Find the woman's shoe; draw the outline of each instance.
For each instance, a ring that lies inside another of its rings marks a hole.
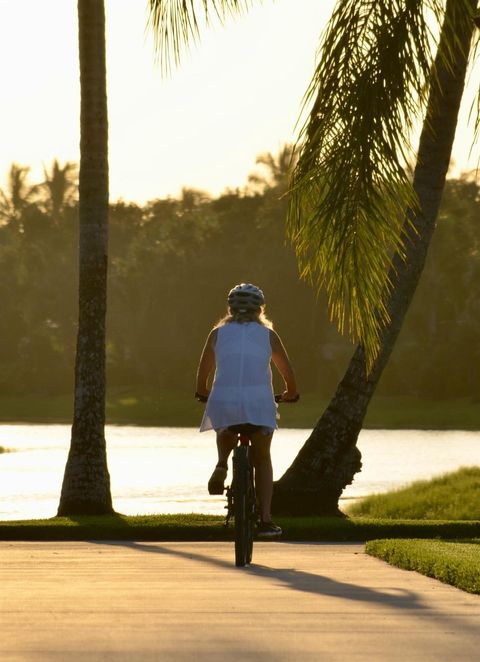
[[[259,522],[257,529],[257,537],[262,538],[271,538],[280,536],[282,533],[282,528],[271,521],[269,522]]]
[[[209,480],[208,485],[208,491],[210,495],[219,495],[223,494],[224,490],[224,483],[226,479],[227,473],[227,467],[222,465],[217,464]]]

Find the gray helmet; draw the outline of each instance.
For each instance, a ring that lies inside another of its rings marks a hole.
[[[241,283],[230,290],[227,301],[230,308],[235,311],[242,312],[256,310],[262,306],[265,302],[264,294],[261,289],[249,283]]]

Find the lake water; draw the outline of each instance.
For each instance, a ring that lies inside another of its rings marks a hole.
[[[199,434],[195,428],[146,428],[127,426],[108,426],[106,432],[112,493],[115,511],[131,515],[141,514],[190,512],[224,514],[224,498],[207,495],[206,484],[216,461],[214,432]],[[344,493],[343,500],[356,499],[375,492],[384,492],[418,479],[427,479],[463,466],[480,465],[480,432],[448,431],[401,431],[363,430],[360,435],[358,444],[363,456],[363,469]],[[12,451],[0,455],[0,520],[42,518],[55,516],[69,444],[70,427],[65,425],[0,425],[0,445]],[[309,430],[281,429],[275,433],[272,454],[275,479],[279,478],[288,467],[309,434]]]

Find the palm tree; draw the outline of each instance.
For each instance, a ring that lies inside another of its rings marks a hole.
[[[338,512],[338,497],[362,465],[356,443],[369,401],[391,352],[422,271],[445,180],[463,87],[474,22],[480,23],[474,0],[417,0],[339,0],[324,37],[319,65],[307,95],[306,104],[316,99],[299,141],[300,158],[293,174],[288,224],[290,236],[296,249],[302,276],[326,288],[331,317],[360,344],[332,401],[290,469],[276,485],[275,505],[296,512]],[[181,43],[198,34],[198,23],[192,7],[191,19],[180,22],[171,19],[171,2],[151,1],[152,21],[157,29],[159,51],[172,53],[178,61]],[[406,165],[413,152],[409,139],[421,110],[426,114],[413,179]],[[440,36],[435,61],[431,53],[436,34],[431,22],[436,22]]]
[[[108,237],[108,123],[106,85],[105,40],[105,17],[104,0],[78,0],[79,51],[81,94],[81,128],[79,192],[80,250],[79,297],[79,322],[76,354],[74,412],[70,450],[66,466],[58,511],[58,515],[91,514],[107,514],[113,512],[109,474],[107,464],[105,434],[105,333]],[[199,36],[199,25],[193,4],[179,3],[175,0],[151,0],[150,22],[157,38],[162,65],[168,68],[171,53],[177,62],[183,41]],[[205,22],[209,22],[211,12],[222,22],[227,15],[242,11],[245,3],[238,0],[212,0],[202,3]]]
[[[54,223],[57,223],[66,205],[73,203],[75,199],[77,188],[77,164],[66,162],[62,168],[57,159],[53,160],[50,173],[44,165],[44,182],[39,186],[44,192],[44,207],[46,212],[52,219]]]
[[[338,499],[362,464],[356,443],[371,397],[391,353],[422,272],[430,240],[434,230],[452,148],[472,40],[476,0],[447,0],[445,8],[441,2],[376,2],[372,0],[341,0],[325,36],[321,61],[311,88],[318,91],[303,137],[299,161],[294,175],[289,220],[290,230],[304,274],[318,284],[326,284],[332,314],[342,328],[349,324],[351,336],[361,341],[332,400],[290,468],[275,485],[274,509],[294,513],[338,514]],[[402,162],[409,155],[408,134],[418,107],[426,109],[412,180]],[[430,50],[431,35],[424,10],[433,8],[435,17],[442,22],[435,60],[431,65]]]
[[[27,179],[29,171],[29,167],[23,167],[13,163],[10,168],[8,175],[8,181],[6,191],[0,189],[0,222],[4,223],[8,223],[12,222],[20,224],[23,213],[33,201],[38,189],[37,185],[32,186],[28,184]]]
[[[108,179],[108,128],[105,53],[105,16],[103,0],[78,0],[78,14],[81,104],[81,125],[79,191],[80,244],[79,253],[79,320],[76,355],[74,411],[70,449],[65,471],[58,511],[58,515],[91,514],[107,514],[113,512],[105,442],[105,334],[109,184]]]
[[[296,162],[296,155],[293,145],[286,144],[281,147],[279,152],[276,156],[269,152],[259,155],[256,159],[256,164],[262,166],[263,171],[251,173],[248,177],[249,187],[254,190],[258,190],[263,193],[268,189],[274,188],[279,197],[288,191],[292,170]]]

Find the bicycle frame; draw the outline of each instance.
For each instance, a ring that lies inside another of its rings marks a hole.
[[[227,487],[227,514],[224,526],[228,526],[229,521],[233,516],[235,523],[235,565],[242,567],[251,563],[253,551],[253,532],[257,516],[253,466],[251,456],[251,442],[248,434],[239,433],[237,443],[233,455],[233,476],[231,486]]]

